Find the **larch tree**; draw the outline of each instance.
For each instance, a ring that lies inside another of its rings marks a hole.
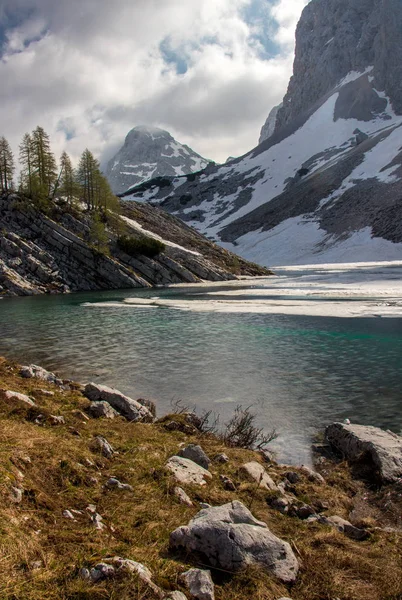
[[[68,154],[64,151],[61,156],[60,161],[60,172],[58,180],[56,187],[59,195],[65,198],[70,205],[78,194],[77,186],[78,188],[75,178],[75,174],[73,166],[70,158]]]
[[[30,134],[26,132],[19,147],[19,160],[21,165],[20,182],[20,187],[21,191],[27,194],[31,199],[33,194],[33,180],[34,176],[33,159],[33,147],[32,138]]]
[[[82,154],[77,171],[77,180],[81,188],[81,198],[86,204],[88,210],[105,210],[109,207],[112,207],[115,199],[107,180],[101,171],[99,162],[87,148]]]
[[[13,188],[13,178],[15,169],[13,153],[12,152],[9,144],[5,137],[0,137],[0,189],[1,193],[6,193]]]
[[[48,135],[43,128],[38,126],[32,133],[32,164],[35,176],[35,182],[38,188],[35,192],[40,198],[50,198],[57,180],[57,167],[55,158],[50,148],[50,140]]]

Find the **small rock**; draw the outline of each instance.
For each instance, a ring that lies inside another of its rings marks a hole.
[[[217,455],[216,455],[213,460],[217,463],[220,464],[224,464],[229,462],[229,458],[225,453],[221,453]]]
[[[307,476],[308,480],[315,483],[324,484],[325,482],[324,478],[321,475],[310,468],[304,465],[302,465],[301,470],[301,472]]]
[[[266,449],[261,449],[259,452],[264,461],[268,463],[276,463],[276,457],[275,453]]]
[[[89,409],[90,414],[94,418],[99,418],[104,417],[109,419],[113,419],[117,416],[120,416],[118,412],[106,401],[100,401],[98,402],[91,402]]]
[[[71,511],[66,509],[66,510],[63,511],[62,515],[63,517],[71,520],[75,520],[75,519]]]
[[[10,499],[13,503],[18,504],[22,503],[23,495],[23,490],[19,488],[15,487],[12,487],[10,493]]]
[[[97,530],[102,530],[105,528],[105,524],[102,522],[103,520],[102,516],[97,513],[91,515],[91,520],[93,524]]]
[[[183,573],[182,578],[191,596],[197,600],[215,600],[214,589],[214,584],[209,570],[204,570],[193,568]]]
[[[286,480],[287,479],[291,484],[295,484],[299,482],[300,482],[301,478],[299,474],[297,472],[291,471],[289,471],[285,473]]]
[[[95,451],[99,452],[104,456],[107,458],[111,458],[115,452],[109,442],[102,436],[96,436],[92,444],[91,448]]]
[[[31,569],[33,570],[37,570],[42,568],[43,566],[43,562],[39,560],[37,561],[32,561],[30,564]]]
[[[79,571],[79,577],[84,580],[87,581],[91,580],[91,578],[90,571],[86,568],[81,568]]]
[[[36,406],[34,401],[33,400],[33,399],[26,395],[21,393],[8,390],[4,392],[4,395],[7,400],[16,401],[27,405],[32,407]]]
[[[179,487],[175,487],[173,491],[175,496],[177,497],[180,502],[181,503],[191,507],[193,504],[190,498],[187,494],[183,489]]]
[[[96,583],[103,580],[113,578],[115,575],[115,571],[114,567],[105,563],[99,563],[90,570],[90,578],[93,583]]]
[[[241,466],[240,471],[250,480],[252,480],[259,484],[259,488],[274,491],[278,489],[277,487],[271,478],[267,473],[264,468],[261,464],[255,461],[252,461]]]
[[[303,505],[295,509],[295,512],[296,516],[302,520],[308,519],[311,516],[315,514],[315,511],[310,505],[304,504]]]
[[[122,483],[116,478],[113,477],[109,478],[105,485],[107,488],[112,489],[125,490],[129,491],[133,491],[133,487],[131,485]]]
[[[206,509],[211,508],[211,505],[208,503],[200,502],[199,505],[201,509]]]
[[[38,392],[42,395],[47,397],[51,397],[55,395],[55,392],[43,389],[39,389]]]
[[[48,416],[47,421],[50,425],[55,426],[65,424],[65,419],[63,416],[49,415],[49,418]]]
[[[96,512],[96,505],[92,504],[90,504],[86,507],[86,511],[91,514],[95,514]]]
[[[89,418],[83,411],[79,410],[76,410],[72,412],[73,416],[86,422],[87,420],[88,422]]]
[[[224,475],[220,475],[220,479],[225,490],[230,491],[234,491],[236,490],[236,486],[235,485],[231,479]]]
[[[185,458],[192,461],[207,470],[211,461],[205,453],[203,449],[198,445],[190,444],[184,448],[179,451],[178,456]]]
[[[62,385],[63,381],[57,377],[54,373],[48,371],[37,365],[32,364],[27,366],[22,366],[20,370],[20,375],[25,378],[35,378],[39,379],[53,383],[57,385]]]
[[[177,481],[182,483],[202,485],[206,485],[207,479],[211,479],[212,475],[205,469],[199,465],[188,459],[176,456],[172,456],[166,464],[166,468],[173,474]]]
[[[325,525],[335,528],[340,532],[345,534],[348,537],[355,540],[360,541],[367,539],[369,536],[369,532],[363,529],[356,528],[356,527],[346,520],[338,516],[327,517],[322,515],[313,515],[307,519],[307,522],[318,522]]]
[[[169,592],[166,597],[167,600],[187,600],[187,597],[182,592],[178,591],[172,591],[174,592]]]
[[[274,509],[277,510],[283,514],[285,514],[288,512],[291,505],[292,504],[289,498],[285,495],[277,497],[276,497],[271,500],[268,501],[269,505]]]

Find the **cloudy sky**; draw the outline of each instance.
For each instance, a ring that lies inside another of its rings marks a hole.
[[[309,0],[0,0],[0,134],[7,137],[16,153],[22,135],[40,123],[51,136],[53,148],[58,155],[65,148],[75,160],[86,146],[104,161],[121,145],[128,130],[136,125],[145,124],[165,128],[180,141],[189,145],[200,154],[217,161],[242,154],[256,145],[261,127],[270,109],[281,100],[286,89],[293,61],[295,26],[302,10]]]

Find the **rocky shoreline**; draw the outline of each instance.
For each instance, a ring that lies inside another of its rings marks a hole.
[[[132,399],[116,390],[94,383],[83,385],[67,380],[34,365],[22,366],[0,359],[0,524],[3,540],[5,567],[0,575],[0,596],[6,600],[73,598],[98,599],[106,597],[132,598],[135,589],[140,598],[215,600],[233,600],[253,596],[266,600],[348,599],[397,598],[402,592],[402,556],[397,550],[402,534],[402,438],[393,433],[348,423],[335,423],[326,428],[324,444],[315,445],[317,470],[280,464],[268,452],[225,445],[222,437],[203,431],[203,419],[192,413],[171,414],[158,419],[155,402],[145,399]]]

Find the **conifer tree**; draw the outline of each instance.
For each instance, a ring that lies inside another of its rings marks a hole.
[[[77,172],[77,180],[81,187],[81,194],[82,200],[86,203],[88,210],[96,210],[105,209],[113,204],[115,198],[105,177],[101,172],[99,162],[87,148],[83,153],[81,157]]]
[[[32,133],[31,139],[32,141],[32,164],[35,174],[35,184],[37,181],[38,189],[34,191],[40,197],[50,198],[51,194],[57,179],[57,170],[55,158],[50,148],[50,140],[48,135],[43,128],[38,126]]]
[[[0,137],[0,189],[1,193],[6,193],[12,189],[13,185],[13,177],[15,169],[14,160],[12,152],[9,144],[5,137]]]
[[[61,156],[60,161],[60,170],[58,191],[59,195],[64,196],[67,202],[71,204],[76,196],[78,195],[77,186],[75,179],[75,175],[71,160],[68,154],[64,151]]]
[[[27,194],[31,199],[33,192],[33,176],[34,172],[33,165],[33,149],[32,138],[30,134],[26,132],[19,147],[19,158],[21,166],[20,183],[20,187],[21,191]]]

